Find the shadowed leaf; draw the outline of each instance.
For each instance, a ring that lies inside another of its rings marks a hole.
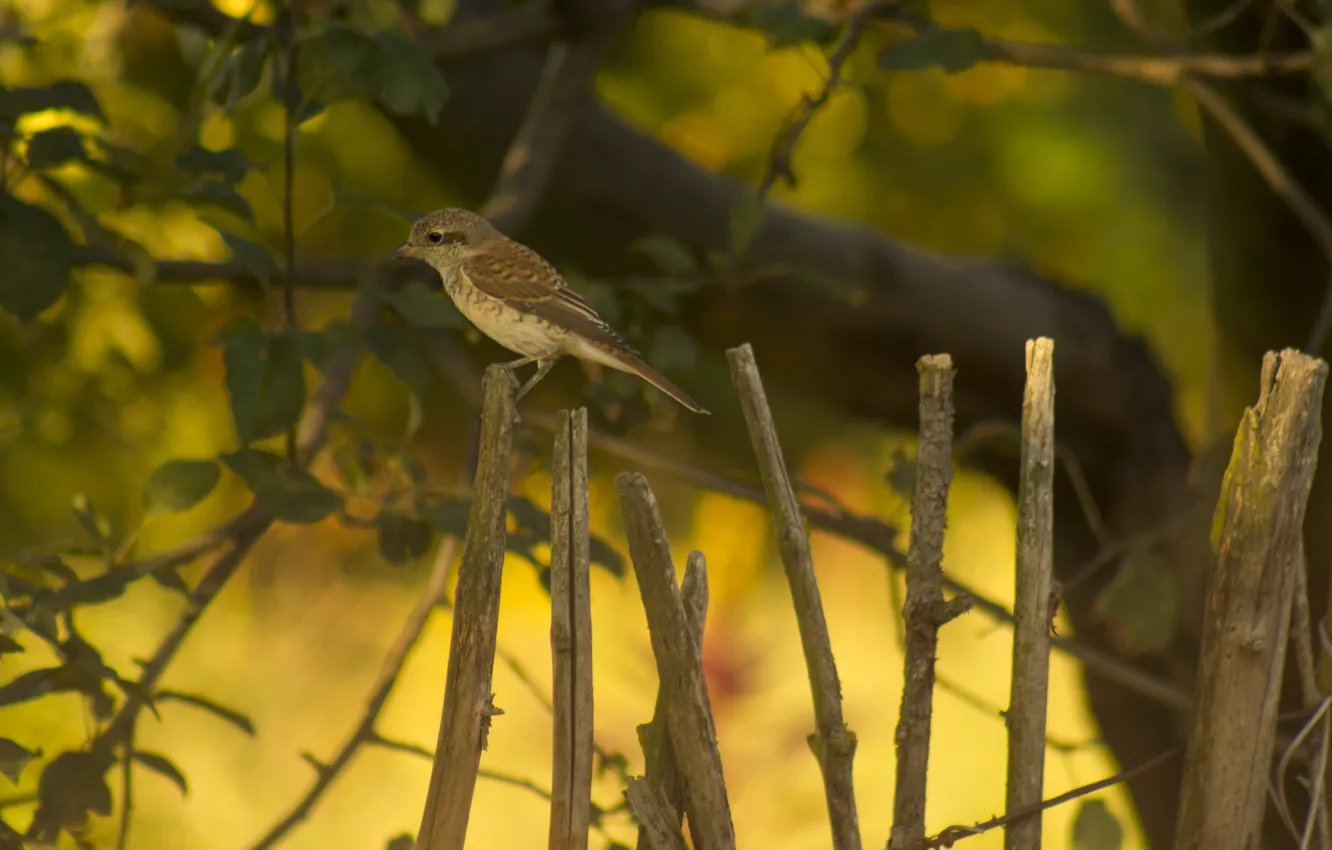
[[[433,291],[421,283],[413,282],[399,290],[382,293],[382,298],[397,310],[408,322],[417,327],[434,328],[458,328],[465,327],[466,323],[462,315],[448,296],[438,291]]]
[[[149,752],[136,750],[131,754],[134,761],[144,767],[165,777],[173,782],[183,794],[187,794],[188,790],[187,782],[183,774],[173,762],[161,755]]]
[[[82,136],[71,127],[58,127],[35,134],[29,141],[27,149],[27,161],[29,166],[36,169],[50,168],[71,161],[81,161],[87,158]]]
[[[11,117],[52,109],[65,109],[100,119],[104,116],[92,91],[83,83],[66,80],[46,86],[32,87],[0,88],[0,115]]]
[[[203,710],[231,724],[252,737],[255,735],[255,727],[252,721],[243,713],[220,704],[210,699],[197,694],[165,689],[154,692],[154,698],[159,703],[174,701],[193,706]]]
[[[322,484],[307,471],[293,468],[281,457],[270,453],[247,449],[221,456],[222,461],[247,482],[261,508],[278,520],[298,524],[308,524],[321,521],[342,506],[342,497]]]
[[[210,94],[214,101],[230,112],[240,100],[255,90],[259,85],[272,43],[272,36],[268,32],[244,43],[237,52],[230,57],[216,81]]]
[[[0,774],[6,777],[14,784],[18,784],[23,769],[34,759],[41,755],[41,750],[30,751],[11,739],[0,737]]]
[[[56,303],[64,293],[69,275],[74,246],[60,220],[45,210],[21,202],[8,194],[0,192],[0,280],[0,308],[25,321],[33,319]]]
[[[276,260],[271,251],[265,246],[223,230],[219,230],[219,234],[230,251],[232,259],[252,274],[258,282],[264,286],[270,286],[278,276],[278,268]]]
[[[896,43],[883,50],[879,56],[879,68],[895,70],[918,70],[938,67],[947,73],[956,73],[972,67],[987,58],[985,43],[978,31],[968,28],[936,28],[922,33],[915,38]]]
[[[198,146],[194,146],[176,158],[175,162],[178,167],[194,176],[217,176],[230,183],[240,182],[251,168],[251,164],[244,154],[235,149],[229,149],[214,151]]]
[[[145,510],[150,513],[165,513],[185,510],[197,504],[211,493],[220,479],[221,469],[214,460],[186,459],[174,459],[159,466],[151,473],[143,489],[142,502]]]
[[[62,828],[83,826],[90,813],[105,817],[111,814],[112,797],[105,775],[114,762],[109,754],[94,752],[63,752],[45,766],[38,783],[39,806],[32,823],[31,836],[34,840],[52,843]]]
[[[683,277],[697,272],[698,268],[694,258],[688,248],[682,243],[667,236],[654,234],[640,238],[631,244],[631,248],[644,255],[661,271],[669,275]]]
[[[1115,816],[1111,813],[1103,800],[1094,798],[1082,801],[1074,820],[1072,834],[1074,850],[1119,850],[1123,845],[1124,829]]]
[[[767,36],[771,48],[778,49],[806,42],[825,44],[835,39],[838,31],[836,26],[824,20],[804,14],[798,3],[784,2],[768,4],[756,4],[744,18],[744,23],[753,28],[760,30]]]
[[[433,540],[434,532],[429,522],[392,511],[386,510],[380,512],[376,519],[378,546],[381,556],[390,564],[403,565],[421,557],[428,551]]]
[[[224,348],[225,383],[231,402],[233,420],[239,440],[243,444],[285,433],[299,421],[305,397],[305,380],[300,346],[293,336],[282,334],[272,334],[262,331],[254,321],[246,321],[221,334]]]

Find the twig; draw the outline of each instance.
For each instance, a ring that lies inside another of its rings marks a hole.
[[[1014,811],[1041,800],[1043,794],[1047,701],[1049,680],[1050,610],[1053,563],[1053,494],[1055,426],[1054,342],[1046,337],[1026,343],[1027,381],[1023,406],[1021,460],[1018,509],[1015,621],[1010,707],[1006,715],[1009,736],[1006,810]],[[1042,819],[1030,818],[1011,825],[1005,830],[1005,850],[1040,850]]]
[[[417,850],[462,850],[482,750],[486,748],[491,718],[502,712],[493,705],[491,689],[499,608],[500,582],[505,551],[507,502],[509,491],[511,439],[515,420],[514,399],[516,380],[505,366],[490,366],[485,374],[480,457],[454,604],[454,614],[441,722],[430,783],[416,844]]]
[[[331,761],[318,770],[306,792],[284,817],[272,826],[253,846],[253,850],[267,850],[277,845],[299,824],[307,818],[324,794],[345,769],[362,746],[373,743],[388,744],[375,733],[375,726],[412,650],[419,640],[432,613],[446,597],[451,566],[458,549],[455,538],[445,538],[440,541],[430,576],[415,606],[407,616],[402,628],[385,655],[359,720]]]
[[[920,435],[916,459],[916,476],[906,573],[904,679],[896,736],[897,762],[893,819],[889,847],[898,850],[924,838],[927,781],[938,630],[970,607],[970,599],[964,596],[946,602],[942,590],[942,555],[946,524],[947,497],[952,477],[953,400],[952,389],[954,372],[949,355],[924,356],[916,362],[920,378]]]
[[[808,740],[821,768],[835,850],[859,850],[861,842],[854,790],[852,765],[857,742],[855,734],[844,724],[840,685],[811,556],[808,533],[783,455],[751,346],[745,344],[727,351],[732,381],[736,388],[762,479],[796,615],[813,701],[816,731]]]
[[[558,413],[552,475],[550,594],[554,701],[553,724],[553,771],[549,837],[550,850],[586,850],[590,818],[593,749],[593,712],[592,647],[589,576],[589,524],[586,408]]]
[[[672,806],[658,786],[647,778],[629,777],[625,793],[629,807],[640,826],[638,850],[687,850],[687,845],[682,834],[678,817],[671,813]]]
[[[645,781],[658,791],[669,808],[677,833],[682,823],[684,812],[684,778],[681,774],[670,743],[667,725],[667,713],[669,709],[665,692],[659,688],[651,721],[645,726],[639,728],[639,738],[645,761]],[[701,658],[708,600],[706,560],[701,552],[693,551],[688,556],[680,593],[691,638]],[[652,850],[653,841],[648,825],[640,827],[636,850]]]
[[[121,815],[116,842],[116,850],[127,850],[133,807],[132,779],[133,775],[133,757],[134,737],[132,727],[124,740],[121,764]]]
[[[1319,414],[1327,373],[1327,364],[1291,350],[1265,355],[1259,401],[1244,412],[1222,489],[1223,522],[1217,548],[1217,563],[1209,580],[1209,617],[1205,620],[1189,749],[1186,757],[1177,839],[1180,850],[1253,842],[1261,826],[1277,715],[1301,531],[1321,438]]]
[[[784,130],[774,141],[763,176],[756,190],[757,197],[761,200],[765,198],[778,180],[784,180],[793,188],[796,184],[796,177],[793,171],[792,162],[795,146],[815,116],[828,102],[841,83],[845,65],[860,43],[864,30],[870,19],[899,5],[898,0],[872,0],[859,8],[848,20],[842,36],[828,58],[828,75],[822,88],[813,96],[802,94],[801,102]]]
[[[667,727],[673,751],[684,782],[685,805],[695,846],[712,850],[735,850],[735,839],[701,658],[692,636],[677,584],[669,547],[653,493],[641,473],[620,473],[615,479],[626,526],[626,536],[647,619],[661,690],[667,698]]]
[[[951,826],[934,836],[914,843],[906,850],[936,850],[950,847],[958,841],[983,834],[994,829],[1007,827],[1059,805],[1088,795],[1107,787],[1126,782],[1161,765],[1184,751],[1183,746],[1175,746],[1132,768],[1120,772],[1110,777],[1076,788],[1058,796],[1037,803],[973,826]]]

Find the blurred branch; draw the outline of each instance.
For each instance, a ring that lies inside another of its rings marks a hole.
[[[1023,400],[1021,460],[1018,505],[1015,616],[1009,710],[1006,714],[1008,730],[1007,811],[1016,811],[1041,800],[1043,795],[1048,698],[1054,532],[1053,487],[1055,464],[1055,424],[1054,343],[1049,337],[1027,342],[1026,351],[1027,382]],[[1004,846],[1010,850],[1040,850],[1042,819],[1029,818],[1007,828]]]
[[[811,749],[819,763],[833,835],[833,846],[839,850],[860,850],[859,822],[855,802],[852,765],[857,742],[855,733],[846,726],[842,711],[841,688],[814,569],[805,522],[791,480],[751,347],[746,344],[726,351],[732,380],[738,395],[766,494],[767,502],[793,602],[813,701],[816,731],[810,738]]]
[[[894,811],[889,844],[890,850],[901,850],[924,837],[929,756],[939,628],[970,608],[970,599],[961,595],[950,602],[944,599],[942,564],[948,493],[952,478],[953,404],[953,366],[949,355],[933,355],[916,361],[920,379],[920,428],[906,576],[906,599],[902,611],[905,632],[903,689],[895,739],[897,748]]]
[[[253,845],[253,850],[266,850],[277,845],[291,830],[305,819],[362,746],[382,741],[375,731],[375,726],[412,650],[420,638],[432,612],[446,599],[449,573],[458,548],[455,538],[442,538],[439,544],[430,576],[415,606],[408,615],[397,637],[385,655],[364,709],[357,724],[331,761],[320,766],[311,785],[291,810]]]
[[[505,366],[490,366],[485,374],[480,450],[466,540],[455,593],[454,614],[440,728],[431,777],[416,845],[419,850],[462,850],[482,751],[486,748],[491,718],[502,713],[493,703],[492,684],[498,622],[500,586],[506,539],[506,508],[509,495],[511,438],[516,416],[514,406],[516,379]]]

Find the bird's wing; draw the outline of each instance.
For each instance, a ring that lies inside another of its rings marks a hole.
[[[554,267],[535,252],[517,243],[509,242],[500,249],[479,253],[462,260],[461,270],[471,284],[483,293],[519,310],[529,313],[568,329],[593,341],[633,351],[632,347],[613,329],[573,290],[565,283]]]

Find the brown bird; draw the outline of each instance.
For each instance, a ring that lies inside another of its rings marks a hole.
[[[506,365],[512,369],[535,362],[538,370],[518,391],[519,399],[548,373],[561,356],[569,355],[638,376],[696,413],[709,413],[692,398],[643,361],[638,353],[565,283],[557,271],[535,251],[503,235],[482,217],[457,207],[432,212],[414,222],[408,239],[395,250],[394,257],[420,259],[438,271],[445,289],[462,314],[489,338],[522,357]]]

